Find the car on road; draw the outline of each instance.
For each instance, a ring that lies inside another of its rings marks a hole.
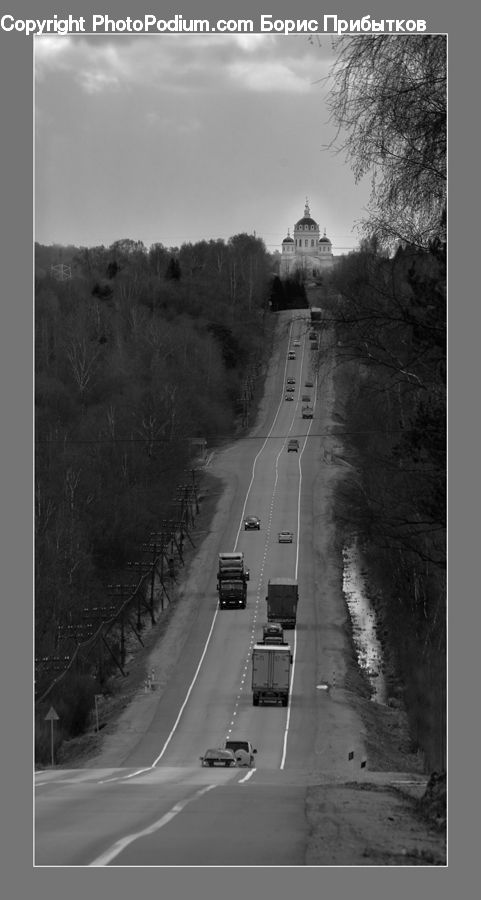
[[[204,755],[200,757],[202,766],[211,767],[216,766],[233,767],[237,765],[236,758],[233,750],[221,748],[210,748],[205,751]]]
[[[313,388],[313,381],[311,380],[306,380],[305,383],[305,387]]]
[[[236,761],[238,767],[251,767],[255,761],[254,757],[257,752],[250,741],[242,739],[227,739],[224,744],[225,748],[233,751],[235,755]]]
[[[287,450],[289,452],[298,452],[299,448],[299,441],[296,439],[291,439],[288,441]]]
[[[293,533],[289,531],[282,531],[278,533],[278,542],[281,543],[292,543],[293,541]]]
[[[283,644],[284,642],[283,626],[279,623],[273,622],[269,622],[263,626],[262,644]]]
[[[308,403],[309,403],[311,398],[310,395],[305,394],[303,395],[302,396],[302,401]]]
[[[285,400],[289,401],[293,401],[294,399],[294,397],[290,394],[286,394],[285,399]]]
[[[287,384],[291,385],[295,385],[296,381],[295,378],[291,377],[289,378],[287,378]]]
[[[256,516],[247,516],[244,521],[244,530],[260,530],[260,519]]]
[[[296,355],[294,351],[290,351],[288,354],[288,359],[290,360],[294,360],[296,359]]]
[[[309,340],[313,341],[317,341],[317,336],[316,332],[311,332],[309,335]]]
[[[305,419],[312,419],[313,417],[313,408],[309,406],[306,406],[302,408],[302,418]]]
[[[286,392],[290,393],[295,392],[295,387],[291,385],[288,384],[286,388]]]
[[[294,340],[293,343],[293,347],[299,347],[300,345],[300,341],[296,340]]]

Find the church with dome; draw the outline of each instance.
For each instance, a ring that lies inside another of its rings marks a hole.
[[[287,278],[293,276],[295,272],[300,272],[309,277],[316,277],[324,270],[332,267],[335,261],[332,251],[332,245],[325,231],[321,238],[319,226],[311,216],[309,205],[306,198],[304,216],[295,223],[294,230],[294,238],[288,233],[282,244],[282,252],[280,264],[280,278]]]

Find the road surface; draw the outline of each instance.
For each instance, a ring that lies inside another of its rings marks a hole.
[[[228,514],[216,517],[219,528],[210,538],[209,553],[190,587],[195,596],[195,613],[176,668],[160,698],[151,722],[121,766],[108,769],[52,770],[36,774],[36,866],[303,866],[307,835],[305,808],[306,788],[311,782],[331,784],[363,779],[365,750],[360,719],[347,704],[334,703],[328,689],[343,665],[345,609],[336,609],[340,592],[331,590],[329,561],[322,556],[323,508],[331,496],[320,496],[329,479],[319,480],[320,468],[325,465],[323,382],[314,372],[315,357],[309,341],[308,311],[280,314],[280,337],[266,383],[267,407],[250,435],[217,454],[210,466],[225,480],[229,493]],[[286,632],[293,654],[291,689],[288,708],[277,705],[253,707],[250,685],[251,652],[266,620],[267,579],[281,576],[299,579],[299,599],[297,629]],[[246,610],[218,610],[216,584],[217,552],[243,550],[250,575]],[[229,736],[248,738],[258,750],[254,769],[201,768],[199,757],[209,747],[218,746]],[[315,418],[302,420],[302,394],[310,393]],[[258,515],[261,520],[261,531],[244,531],[244,515]],[[296,378],[293,402],[285,401],[286,378]],[[293,544],[278,544],[278,531],[293,531]],[[300,452],[287,452],[287,441],[296,436]],[[294,340],[300,341],[295,360],[287,359]],[[314,388],[305,388],[305,380],[314,380]]]

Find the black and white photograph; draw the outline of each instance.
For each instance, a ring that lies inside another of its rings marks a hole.
[[[169,867],[188,868],[447,867],[447,555],[446,551],[447,261],[447,35],[434,30],[331,33],[262,31],[228,15],[208,33],[187,13],[172,33],[99,27],[98,33],[41,33],[33,37],[34,131],[34,448],[33,498],[34,564],[34,867]]]

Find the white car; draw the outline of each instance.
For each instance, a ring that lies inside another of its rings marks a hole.
[[[293,533],[289,531],[282,531],[278,533],[278,542],[281,543],[292,543],[293,541]]]
[[[244,766],[251,767],[254,762],[254,756],[257,752],[250,741],[241,739],[227,739],[224,744],[225,748],[234,752],[236,760],[237,766],[240,767]]]

